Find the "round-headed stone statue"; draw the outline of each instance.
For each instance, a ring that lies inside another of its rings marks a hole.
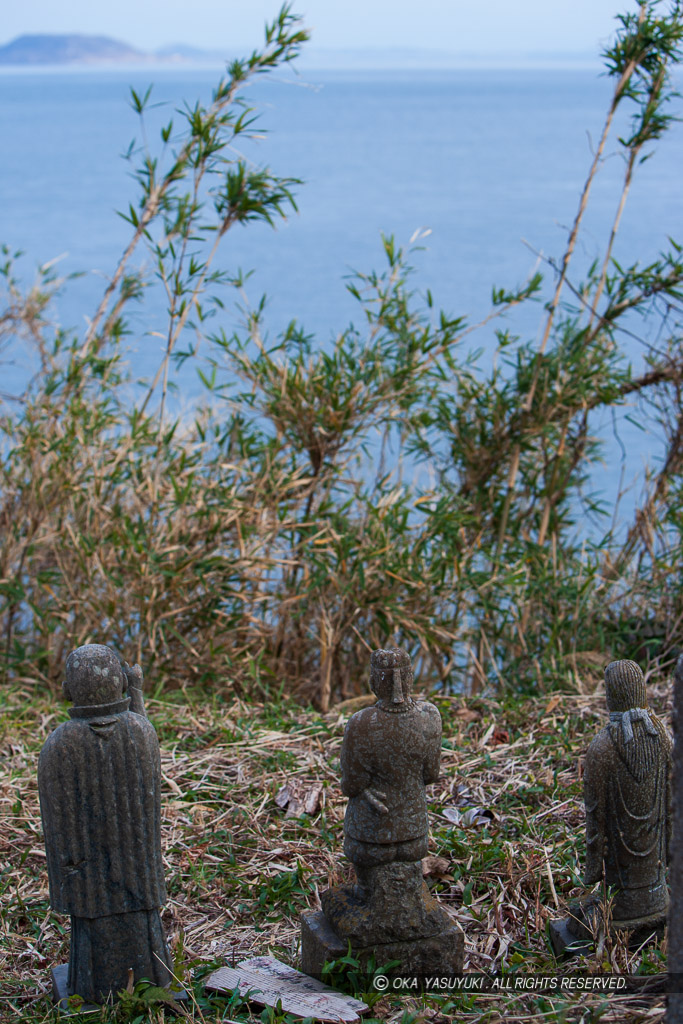
[[[606,699],[610,720],[592,742],[586,754],[584,777],[584,798],[586,810],[586,868],[584,878],[586,885],[602,881],[616,890],[612,911],[613,928],[632,929],[654,923],[666,916],[668,897],[666,880],[671,822],[671,741],[663,724],[648,707],[645,681],[640,667],[634,661],[623,660],[610,663],[605,670]]]
[[[156,732],[146,716],[142,696],[142,673],[137,666],[130,670],[108,647],[91,643],[72,652],[67,660],[64,696],[73,703],[69,721],[60,725],[46,740],[39,758],[38,781],[52,909],[71,916],[71,943],[69,967],[53,970],[56,999],[76,993],[88,1003],[102,1003],[126,987],[132,972],[134,982],[143,977],[162,987],[171,981],[171,963],[158,911],[166,898],[160,842],[160,757]],[[125,695],[129,688],[136,711],[128,709],[132,698]]]
[[[322,915],[312,915],[302,923],[302,958],[305,970],[313,973],[340,948],[345,951],[348,941],[361,959],[371,951],[376,963],[397,959],[407,971],[458,970],[462,968],[462,935],[429,892],[423,879],[421,860],[428,852],[428,819],[425,787],[439,778],[442,721],[435,705],[411,698],[413,672],[409,656],[403,649],[393,648],[374,651],[371,657],[370,682],[378,701],[353,715],[346,725],[341,752],[341,789],[349,798],[344,825],[344,852],[354,866],[357,883],[327,890],[321,894]]]
[[[631,932],[632,942],[641,943],[665,927],[668,902],[666,878],[671,830],[672,744],[664,725],[648,707],[645,681],[640,667],[630,659],[610,662],[605,671],[605,685],[609,722],[592,741],[586,753],[584,775],[584,797],[586,816],[586,865],[583,881],[588,885],[600,882],[611,889],[611,930]],[[565,922],[551,923],[551,936],[557,952],[561,952],[576,940],[589,940],[603,925],[603,892],[597,892],[571,907],[571,917]]]

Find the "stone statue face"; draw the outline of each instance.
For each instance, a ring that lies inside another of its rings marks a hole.
[[[114,652],[102,645],[92,644],[79,647],[69,655],[66,665],[66,678],[62,687],[64,696],[78,706],[101,705],[111,703],[121,699],[127,687],[127,679]]]
[[[374,651],[371,662],[371,672],[370,681],[371,687],[378,699],[379,704],[396,711],[407,710],[411,705],[411,694],[413,679],[412,665],[406,652],[399,648]]]
[[[374,671],[371,675],[371,686],[378,699],[384,703],[391,704],[398,707],[408,701],[410,697],[412,678],[405,678],[409,674],[405,669],[399,667]]]

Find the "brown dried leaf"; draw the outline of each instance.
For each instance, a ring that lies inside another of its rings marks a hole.
[[[454,716],[467,723],[481,720],[481,713],[475,710],[464,707],[454,710]]]
[[[322,802],[323,786],[322,782],[307,783],[297,778],[291,778],[281,787],[274,799],[276,805],[282,808],[287,808],[285,818],[299,817],[303,813],[313,815],[319,810]]]
[[[318,812],[322,804],[323,786],[323,782],[314,782],[305,794],[304,801],[304,809],[305,813],[312,815]]]
[[[450,867],[450,863],[446,858],[432,855],[428,855],[422,859],[422,873],[424,878],[430,876],[440,878],[446,875]]]
[[[546,707],[544,712],[544,716],[548,715],[553,712],[560,702],[561,696],[556,695],[551,698]]]

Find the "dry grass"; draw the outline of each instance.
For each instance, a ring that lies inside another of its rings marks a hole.
[[[286,962],[298,964],[299,912],[319,906],[318,891],[349,876],[350,866],[340,857],[344,803],[338,786],[337,764],[345,715],[353,706],[322,717],[293,705],[281,707],[189,699],[185,702],[148,701],[148,709],[160,735],[164,784],[163,836],[169,899],[162,915],[173,944],[193,968],[199,1002],[192,1012],[203,1019],[261,1019],[259,1009],[204,998],[199,981],[210,966],[270,950]],[[441,901],[466,933],[466,970],[553,973],[557,970],[545,936],[546,921],[560,915],[568,900],[578,892],[583,845],[583,810],[578,779],[582,754],[605,714],[601,693],[499,703],[483,699],[436,698],[444,720],[442,778],[430,791],[432,834],[430,853],[445,859],[434,867]],[[2,733],[0,864],[2,900],[0,970],[3,979],[2,1020],[44,1021],[49,1015],[49,965],[64,961],[68,951],[68,922],[50,912],[37,796],[36,759],[44,738],[66,713],[48,700],[15,689],[6,699]],[[394,1021],[526,1021],[657,1021],[664,1016],[663,995],[583,996],[526,995],[427,998],[385,997],[371,1010],[378,1019]],[[665,969],[665,944],[631,954],[617,942],[595,956],[566,965],[568,973],[655,973]],[[284,784],[297,779],[302,796],[317,783],[323,782],[321,806],[314,814],[288,818],[274,800]],[[665,684],[653,688],[655,710],[667,712]],[[451,819],[475,806],[482,810],[457,824]],[[164,1010],[153,1010],[152,1019],[163,1020]]]

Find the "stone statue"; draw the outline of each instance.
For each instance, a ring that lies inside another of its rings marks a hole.
[[[673,789],[674,807],[670,872],[671,901],[669,911],[667,970],[670,986],[667,1003],[666,1024],[683,1024],[683,992],[679,983],[683,977],[683,653],[678,657],[674,673],[674,716]]]
[[[127,986],[131,970],[134,982],[144,977],[160,987],[170,984],[172,964],[163,934],[159,911],[166,898],[160,840],[160,757],[156,732],[146,716],[142,694],[142,673],[138,665],[131,669],[108,648],[94,643],[74,650],[67,659],[63,695],[73,703],[70,721],[61,724],[46,740],[39,758],[38,781],[52,909],[71,916],[70,964],[52,970],[56,1002],[76,993],[87,1003],[103,1003]]]
[[[584,798],[586,814],[586,864],[584,879],[586,886],[601,882],[612,890],[611,930],[632,932],[632,941],[641,942],[654,932],[662,932],[665,923],[668,903],[666,872],[669,855],[671,824],[671,773],[672,743],[662,722],[649,710],[643,673],[635,661],[612,661],[605,669],[606,698],[610,721],[593,740],[586,754],[584,774]],[[571,909],[572,916],[567,923],[569,935],[576,939],[589,939],[602,920],[603,893],[598,892]]]
[[[376,964],[399,958],[404,970],[459,970],[462,965],[463,936],[428,891],[423,878],[421,860],[428,853],[428,820],[425,787],[439,778],[442,721],[435,705],[411,699],[413,672],[409,656],[401,648],[374,651],[371,657],[370,683],[378,702],[352,716],[346,725],[341,752],[341,789],[349,799],[344,822],[344,852],[355,868],[357,884],[329,889],[321,894],[322,915],[306,915],[302,924],[303,970],[318,974],[323,960],[333,958],[334,948],[347,949],[348,942],[360,957],[372,949]]]

